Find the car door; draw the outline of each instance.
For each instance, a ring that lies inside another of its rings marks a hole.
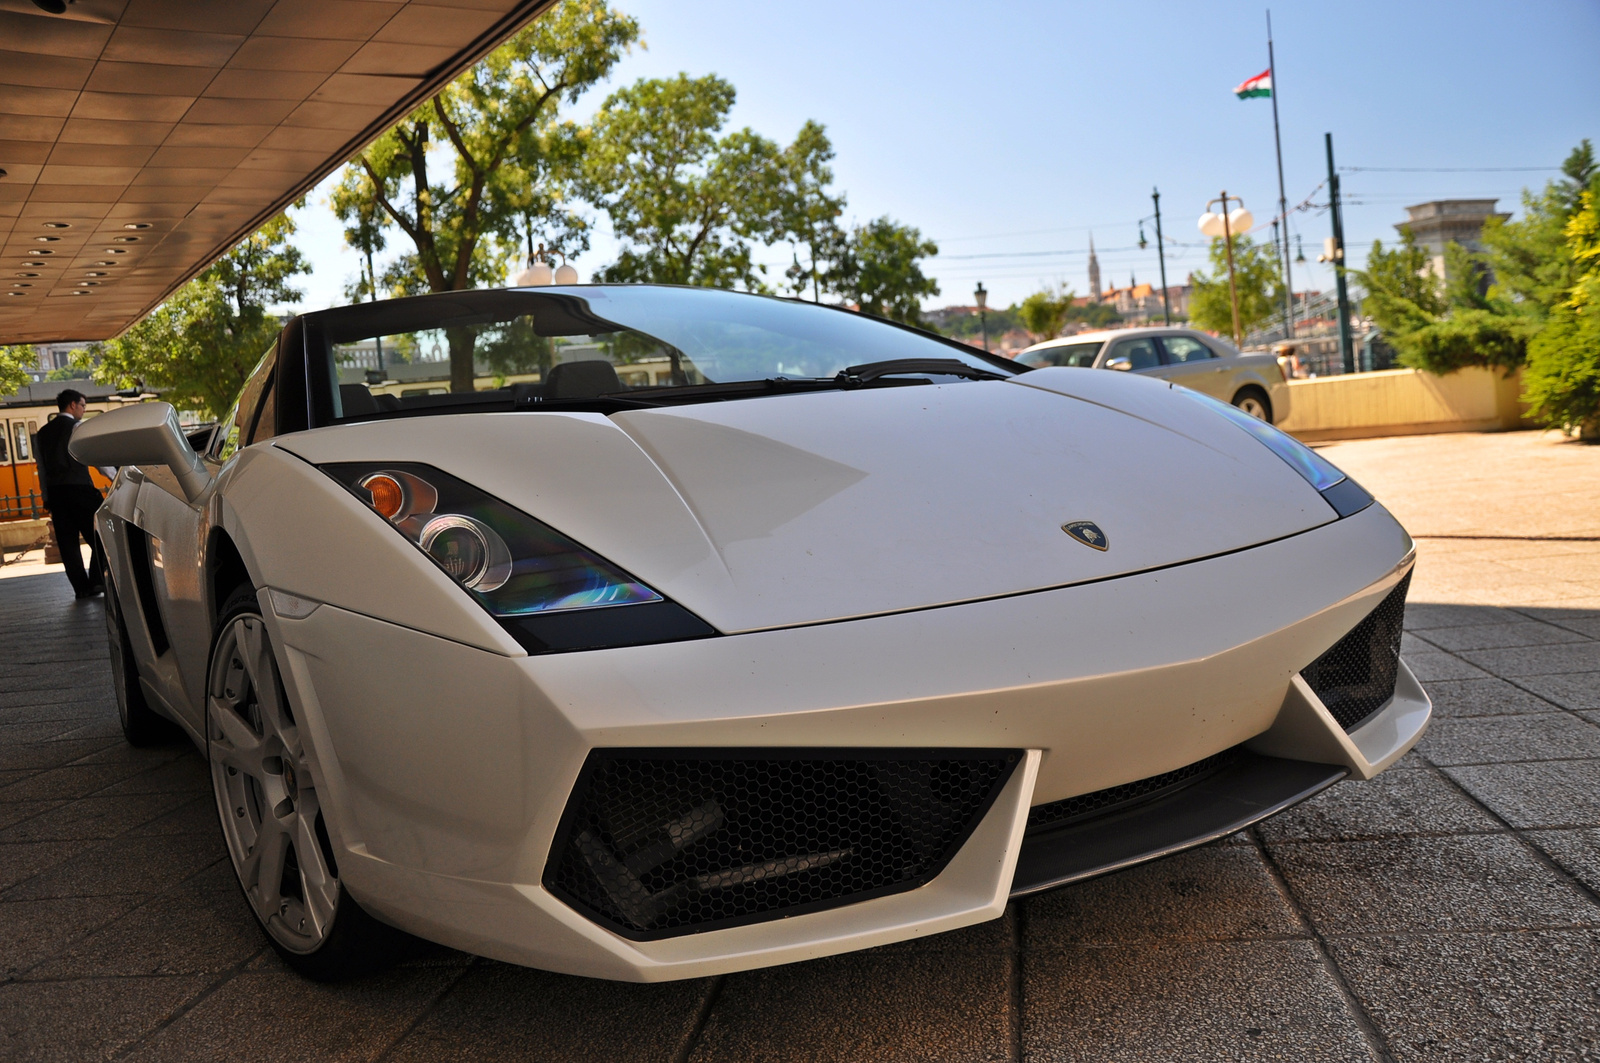
[[[1161,375],[1163,364],[1154,336],[1138,336],[1115,341],[1110,344],[1100,363],[1100,367],[1140,373],[1150,375]]]
[[[131,517],[124,530],[132,586],[140,598],[140,615],[149,636],[146,644],[133,640],[142,675],[157,688],[168,705],[198,730],[203,727],[204,692],[211,640],[211,610],[203,554],[210,529],[206,495],[191,503],[174,476],[166,467],[141,468],[142,478]],[[219,449],[206,455],[212,476],[238,446],[245,445],[272,383],[276,345],[254,369],[233,409],[219,428]],[[124,603],[124,617],[134,614],[130,603]]]
[[[1159,341],[1165,354],[1166,368],[1160,375],[1166,379],[1209,395],[1227,400],[1230,396],[1225,394],[1228,384],[1225,360],[1218,357],[1211,348],[1194,337],[1179,334],[1162,336]]]

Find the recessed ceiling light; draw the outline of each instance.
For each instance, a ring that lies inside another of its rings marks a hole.
[[[52,229],[66,229],[71,227],[70,223],[60,222],[48,222],[43,223],[44,227]]]
[[[31,249],[27,251],[27,255],[38,256],[45,256],[52,255],[56,252],[52,249]]]
[[[99,286],[101,282],[92,280],[87,281],[81,281],[79,285],[87,287]]]
[[[86,290],[74,290],[67,293],[74,296],[86,296],[92,294],[92,293]]]
[[[42,275],[36,272],[15,272],[14,276],[26,278],[36,278]]]
[[[15,288],[30,288],[34,286],[30,283],[24,282],[14,282],[9,286]]]
[[[101,266],[103,267],[116,265],[117,263],[110,261],[97,261],[91,264],[97,266]]]
[[[102,271],[87,271],[84,276],[93,277],[104,277],[110,275],[106,272]]]
[[[137,236],[118,236],[113,238],[112,242],[121,243],[128,243],[137,242],[142,238]]]
[[[55,236],[35,236],[33,241],[42,243],[57,242],[62,238]]]
[[[137,222],[133,223],[125,223],[122,227],[129,230],[142,230],[151,228],[151,223],[146,223]]]
[[[103,253],[116,254],[126,254],[128,250],[120,248],[106,248]],[[32,253],[39,253],[37,252],[29,252]]]
[[[28,294],[24,292],[18,291],[10,291],[6,293],[9,296],[18,297],[22,297]]]

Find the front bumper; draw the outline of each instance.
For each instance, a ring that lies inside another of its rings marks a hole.
[[[1115,580],[919,612],[667,645],[534,657],[505,657],[325,605],[300,620],[269,616],[292,701],[308,733],[345,883],[362,904],[405,930],[483,955],[569,973],[641,981],[704,976],[864,948],[996,918],[1010,895],[1113,869],[1237,829],[1347,772],[1367,778],[1414,744],[1427,720],[1427,701],[1407,672],[1392,702],[1347,736],[1295,673],[1352,629],[1410,569],[1411,541],[1387,513],[1375,505],[1360,514],[1285,540],[1209,560]],[[822,911],[662,940],[632,941],[584,917],[541,884],[570,793],[592,749],[923,747],[1022,750],[1022,763],[944,871],[917,888]],[[1188,806],[1146,807],[1128,845],[1094,858],[1082,830],[1028,834],[1029,808],[1167,773],[1248,742],[1254,768],[1186,791]]]

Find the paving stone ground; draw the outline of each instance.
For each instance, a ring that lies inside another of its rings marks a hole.
[[[522,969],[429,946],[382,975],[330,988],[289,974],[263,944],[227,867],[201,760],[190,748],[129,749],[117,731],[99,602],[75,603],[59,570],[0,579],[0,1059],[9,1060],[808,1060],[1591,1060],[1600,1058],[1600,450],[1531,433],[1359,441],[1324,450],[1384,500],[1418,537],[1420,560],[1407,619],[1406,654],[1434,697],[1437,721],[1416,752],[1374,782],[1343,784],[1257,828],[1200,850],[1016,904],[998,922],[917,942],[724,978],[649,986],[614,984]]]

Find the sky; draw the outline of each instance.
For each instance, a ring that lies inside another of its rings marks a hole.
[[[1277,212],[1271,100],[1235,98],[1231,88],[1267,68],[1266,10],[1259,4],[1015,0],[975,4],[824,0],[782,5],[710,0],[612,0],[642,24],[645,43],[570,112],[581,121],[615,88],[643,77],[719,74],[739,91],[728,129],[746,126],[786,144],[807,118],[823,123],[836,149],[835,186],[848,194],[847,223],[888,215],[936,240],[941,252],[925,267],[942,289],[926,306],[969,304],[980,280],[1000,307],[1059,283],[1087,292],[1087,246],[1092,233],[1106,285],[1158,280],[1154,226],[1145,220],[1148,249],[1138,249],[1139,222],[1152,214],[1151,189],[1160,189],[1169,284],[1206,265],[1196,221],[1210,200],[1225,191],[1266,221]],[[1352,0],[1341,4],[1293,2],[1271,8],[1288,204],[1327,204],[1324,133],[1332,133],[1345,196],[1345,236],[1352,266],[1360,267],[1374,238],[1392,242],[1407,205],[1443,198],[1499,198],[1499,209],[1518,212],[1521,189],[1542,186],[1581,138],[1600,138],[1600,4],[1593,0],[1411,2]],[[329,179],[298,213],[299,245],[313,264],[301,309],[338,305],[359,266],[327,204]],[[1314,261],[1331,226],[1325,209],[1290,214],[1308,261],[1295,264],[1295,290],[1331,288],[1331,273]],[[615,257],[617,246],[601,216],[592,249],[574,262],[583,280]],[[778,280],[791,255],[781,246],[759,256]]]

